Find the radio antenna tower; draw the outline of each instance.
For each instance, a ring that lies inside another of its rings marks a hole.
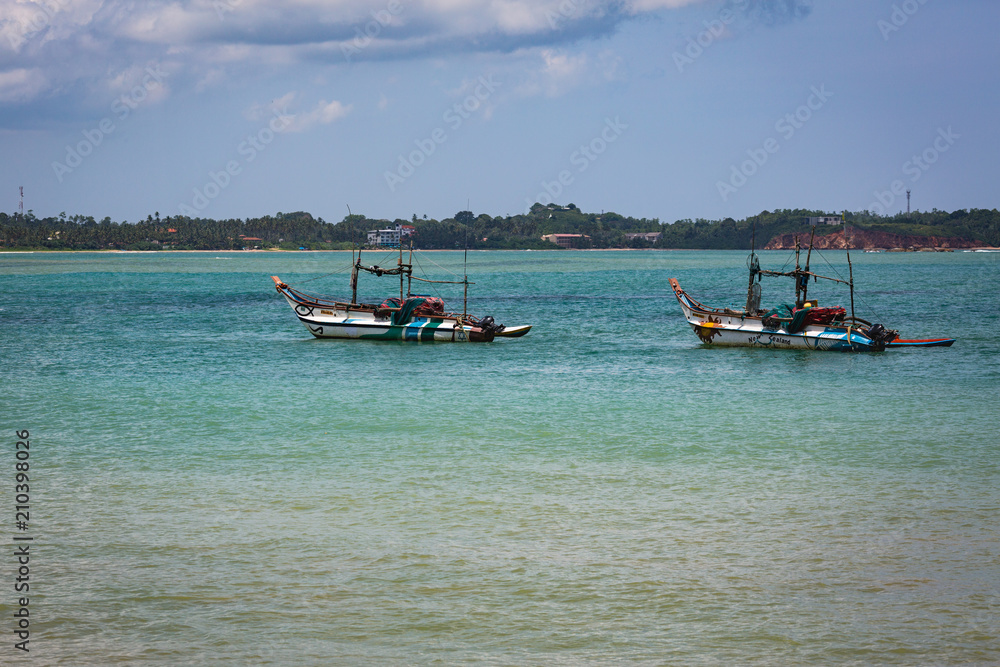
[[[23,197],[23,186],[19,186],[19,193],[20,197],[19,202],[19,214],[21,222],[25,221],[24,220]]]
[[[907,201],[907,214],[909,217],[910,213],[910,200],[911,192],[909,189],[906,191]]]

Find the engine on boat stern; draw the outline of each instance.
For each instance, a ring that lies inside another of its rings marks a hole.
[[[883,350],[887,344],[898,338],[898,332],[894,330],[886,329],[882,324],[876,323],[863,332],[865,336],[872,340],[874,349]]]

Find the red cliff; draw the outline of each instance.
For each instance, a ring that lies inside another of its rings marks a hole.
[[[966,248],[981,247],[982,243],[958,237],[918,236],[894,234],[892,233],[851,228],[847,238],[843,229],[833,233],[821,236],[817,235],[814,240],[814,248],[831,249],[896,248],[909,249],[932,248]],[[810,232],[805,231],[800,234],[787,234],[773,238],[763,249],[794,249],[796,235],[804,247],[808,245]]]

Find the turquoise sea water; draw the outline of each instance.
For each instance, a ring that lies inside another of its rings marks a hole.
[[[470,252],[471,312],[535,326],[527,337],[481,345],[314,340],[273,289],[271,274],[311,292],[347,295],[346,273],[303,283],[350,263],[346,253],[0,254],[1,489],[4,543],[13,544],[15,430],[31,431],[31,660],[38,664],[482,664],[486,665],[711,664],[994,664],[1000,662],[1000,487],[998,322],[1000,254],[854,254],[858,315],[883,321],[909,338],[957,337],[954,347],[859,354],[704,348],[684,321],[666,280],[674,276],[693,297],[713,305],[740,305],[747,289],[744,252]],[[0,557],[0,663],[14,662],[15,562]],[[420,258],[429,278],[462,272],[462,253],[431,253]],[[392,294],[393,278],[362,277],[361,295],[371,301]],[[791,281],[764,281],[765,306],[791,301]],[[845,254],[828,251],[813,270],[846,276]],[[846,302],[821,283],[811,292],[824,306]],[[789,253],[763,252],[764,268],[781,268]],[[461,308],[461,290],[440,288],[448,306]]]

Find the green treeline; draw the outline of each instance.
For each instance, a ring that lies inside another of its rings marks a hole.
[[[743,220],[683,220],[662,224],[658,219],[632,218],[612,212],[584,213],[572,204],[564,206],[535,204],[526,215],[494,216],[463,211],[443,220],[420,218],[414,214],[410,220],[376,220],[353,214],[336,223],[329,223],[306,212],[284,213],[259,218],[218,220],[177,216],[161,218],[157,213],[137,222],[117,222],[80,215],[36,218],[30,210],[23,217],[0,212],[0,247],[11,249],[90,250],[112,249],[127,250],[222,250],[252,248],[271,249],[346,249],[367,243],[367,231],[400,225],[414,226],[413,247],[424,249],[553,249],[558,246],[541,238],[549,234],[579,234],[572,246],[579,248],[641,248],[748,249],[755,229],[758,249],[774,237],[808,230],[807,217],[828,215],[822,211],[798,209],[769,210]],[[841,214],[853,228],[916,236],[958,237],[992,246],[1000,246],[1000,212],[996,209],[961,209],[951,213],[937,210],[881,217],[867,211]],[[819,225],[817,236],[841,230],[841,226]],[[661,234],[654,240],[626,235],[651,232]]]

